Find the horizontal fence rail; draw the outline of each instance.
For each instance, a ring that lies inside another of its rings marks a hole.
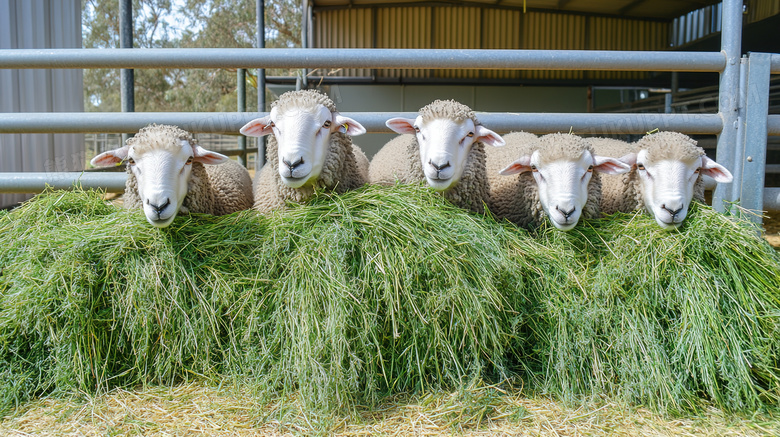
[[[721,72],[726,66],[725,54],[719,52],[629,51],[579,50],[510,50],[394,49],[214,49],[210,48],[176,49],[12,49],[0,50],[0,68],[11,69],[46,68],[285,68],[357,68],[492,69],[525,70],[545,69],[566,70],[674,71],[687,72]]]
[[[0,114],[0,133],[132,133],[151,123],[176,125],[193,133],[237,134],[244,124],[268,113],[206,112],[148,112],[144,113],[12,113]],[[477,113],[478,119],[489,128],[500,133],[522,130],[535,133],[567,132],[571,131],[580,134],[642,134],[656,129],[677,131],[689,134],[718,134],[722,129],[722,118],[716,114],[662,114],[658,113],[636,114],[594,113]],[[384,123],[394,117],[416,118],[417,112],[346,112],[342,114],[359,121],[370,133],[393,133]]]
[[[123,192],[125,188],[126,172],[35,172],[9,173],[0,173],[0,193],[35,193],[43,191],[47,187],[66,190],[71,189],[75,186],[79,186],[85,189],[102,189],[108,192]]]

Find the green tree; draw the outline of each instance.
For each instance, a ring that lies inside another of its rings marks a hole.
[[[255,0],[187,0],[175,4],[169,0],[133,0],[134,34],[134,47],[153,48],[246,48],[255,46]],[[236,75],[234,70],[176,69],[157,70],[135,69],[136,111],[231,111],[236,109]],[[85,0],[82,5],[83,45],[88,48],[119,47],[119,13],[117,0]],[[300,6],[297,0],[266,0],[266,47],[300,47]],[[119,69],[94,69],[84,71],[85,107],[91,111],[120,111]],[[255,110],[256,90],[248,85],[248,110]],[[296,71],[276,70],[268,73],[278,75],[294,75]]]

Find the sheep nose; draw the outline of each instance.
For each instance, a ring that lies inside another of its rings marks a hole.
[[[291,172],[297,167],[303,164],[304,162],[303,158],[299,157],[296,161],[292,162],[288,161],[285,159],[282,160],[285,165],[289,168]]]
[[[430,165],[438,171],[436,172],[438,172],[451,166],[450,162],[449,161],[440,166],[434,163],[430,160],[429,161],[429,165]]]
[[[558,207],[560,206],[556,206],[556,210],[557,210],[563,215],[566,220],[568,220],[571,215],[575,212],[576,208],[577,207],[572,207],[571,209],[567,211],[560,208]]]
[[[678,208],[676,210],[672,210],[672,209],[666,206],[667,205],[662,203],[661,208],[669,213],[672,217],[673,218],[681,212],[683,208],[683,204]]]
[[[154,209],[154,210],[158,216],[158,220],[159,219],[162,213],[170,204],[170,198],[167,198],[165,203],[161,205],[152,204],[147,198],[147,204]]]

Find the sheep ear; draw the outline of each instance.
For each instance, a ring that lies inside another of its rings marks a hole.
[[[491,130],[484,127],[485,126],[477,125],[475,129],[475,133],[477,137],[477,140],[483,142],[484,144],[496,147],[500,147],[506,144],[502,137],[496,133]]]
[[[125,146],[112,150],[104,152],[94,157],[90,162],[91,165],[97,167],[106,167],[115,166],[119,164],[127,158],[129,149],[129,146],[125,145]]]
[[[531,155],[526,155],[515,161],[505,168],[498,173],[504,175],[509,175],[520,174],[531,170]]]
[[[619,161],[624,163],[633,168],[636,164],[637,158],[637,153],[630,153],[617,158]]]
[[[701,172],[702,174],[710,177],[719,183],[729,183],[733,181],[733,177],[729,170],[717,163],[713,160],[705,156],[702,156],[702,161]]]
[[[192,146],[193,154],[193,160],[200,163],[214,165],[221,164],[229,160],[229,157],[216,152],[210,151],[198,145]]]
[[[337,131],[352,136],[358,136],[366,133],[366,129],[358,122],[348,117],[340,115],[338,112],[334,112],[332,117],[331,132],[336,132]]]
[[[240,133],[246,136],[260,137],[268,135],[273,133],[271,126],[270,127],[271,121],[270,116],[267,116],[253,120],[246,124],[240,129]]]
[[[386,126],[395,132],[399,134],[415,134],[416,132],[414,125],[415,121],[414,119],[408,119],[398,117],[400,118],[393,118],[386,121]]]
[[[605,174],[621,174],[629,172],[633,167],[619,159],[595,155],[593,158],[593,170]]]

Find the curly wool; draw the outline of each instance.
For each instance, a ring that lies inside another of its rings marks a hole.
[[[644,202],[639,178],[634,165],[631,171],[617,175],[602,175],[602,196],[600,206],[601,212],[605,214],[613,214],[617,212],[628,212],[644,208]],[[616,139],[600,138],[586,138],[592,146],[597,155],[615,158],[619,158],[630,153],[637,153],[639,148],[635,145]]]
[[[330,137],[324,164],[318,179],[313,184],[297,188],[292,188],[284,184],[279,173],[278,146],[277,139],[272,134],[268,139],[266,147],[266,163],[257,178],[254,190],[254,209],[263,212],[284,208],[286,201],[304,202],[310,199],[316,190],[325,189],[341,193],[360,187],[368,181],[368,160],[358,146],[353,144],[350,136],[340,132],[333,132]],[[273,105],[282,112],[294,109],[316,109],[319,105],[323,105],[333,112],[337,110],[332,100],[325,95],[313,89],[284,93]]]
[[[203,213],[215,215],[223,215],[251,208],[253,202],[251,179],[246,169],[235,161],[230,160],[222,164],[206,166],[198,162],[193,162],[187,193],[180,210],[184,213]],[[154,124],[141,129],[137,135],[127,141],[137,153],[145,153],[151,150],[160,149],[178,152],[181,146],[176,140],[186,140],[193,146],[197,145],[197,140],[192,138],[191,134],[174,126]],[[123,197],[124,206],[128,208],[143,208],[135,175],[128,165],[125,193]]]
[[[578,158],[586,151],[592,152],[591,145],[576,135],[556,133],[540,137],[524,132],[514,132],[503,136],[506,146],[501,149],[489,149],[487,157],[487,167],[490,190],[490,210],[497,219],[505,219],[522,227],[537,226],[543,223],[547,218],[540,200],[537,184],[531,172],[527,172],[516,175],[502,176],[498,172],[522,156],[529,156],[538,150],[541,164],[569,158]],[[600,215],[601,187],[601,175],[594,172],[588,185],[588,199],[583,209],[583,218],[594,218]]]
[[[373,184],[390,185],[396,182],[407,184],[424,182],[426,180],[421,161],[419,144],[416,135],[400,135],[387,143],[372,159],[369,171],[369,179]],[[473,144],[460,179],[456,185],[441,193],[445,198],[458,207],[480,213],[484,212],[490,196],[485,169],[485,145],[480,140]],[[476,125],[480,124],[474,112],[467,106],[453,100],[437,100],[419,110],[419,115],[425,120],[448,118],[456,122],[461,122],[470,118]]]

